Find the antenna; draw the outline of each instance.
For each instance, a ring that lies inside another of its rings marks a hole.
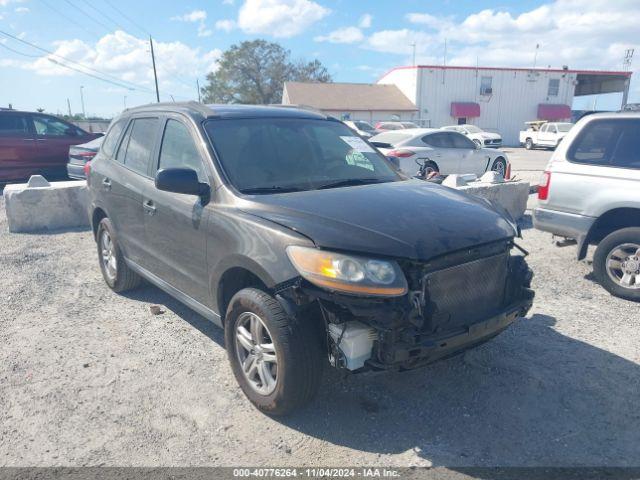
[[[538,51],[540,46],[539,43],[537,43],[535,49],[533,63],[533,67],[531,68],[535,69],[536,68],[537,58]]]
[[[623,60],[623,71],[630,71],[634,53],[634,49],[630,48],[625,51],[625,54]]]

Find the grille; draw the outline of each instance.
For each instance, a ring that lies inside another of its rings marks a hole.
[[[425,296],[427,303],[426,316],[430,318],[430,327],[436,329],[445,330],[471,324],[486,319],[503,307],[508,268],[508,252],[483,258],[430,273],[425,276],[426,284]]]

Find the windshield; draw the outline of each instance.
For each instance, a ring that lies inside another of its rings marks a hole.
[[[567,132],[572,128],[573,124],[571,123],[557,123],[556,125],[559,132]]]
[[[232,184],[242,193],[273,193],[288,191],[309,190],[354,184],[389,182],[402,180],[390,162],[342,123],[325,120],[290,118],[260,118],[256,119],[220,119],[206,121],[205,127],[222,166]]]
[[[464,129],[465,128],[469,133],[480,133],[484,131],[479,128],[479,127],[472,125],[465,125]]]
[[[354,124],[355,125],[357,129],[365,131],[373,131],[375,130],[372,125],[364,121],[355,121]]]

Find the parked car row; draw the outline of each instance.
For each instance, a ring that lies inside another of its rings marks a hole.
[[[145,278],[225,329],[225,344],[233,372],[243,392],[256,407],[271,415],[287,414],[312,399],[319,387],[324,363],[351,372],[412,369],[476,346],[499,334],[530,309],[534,295],[530,287],[532,273],[515,243],[520,231],[514,222],[486,201],[430,182],[406,178],[387,158],[340,121],[318,113],[292,108],[168,103],[132,108],[114,120],[88,170],[89,215],[95,236],[100,269],[107,285],[117,293],[133,289]],[[479,153],[473,142],[457,132],[425,131],[422,137],[457,135],[468,144],[471,156]]]
[[[43,174],[50,178],[61,178],[66,176],[66,167],[69,156],[69,148],[74,145],[83,144],[100,136],[102,134],[92,134],[54,116],[37,113],[0,109],[0,182],[4,182],[24,179],[33,174]]]

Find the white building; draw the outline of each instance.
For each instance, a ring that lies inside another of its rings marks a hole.
[[[397,86],[417,108],[417,118],[424,127],[437,127],[461,123],[474,124],[486,130],[501,133],[505,145],[517,145],[518,133],[524,126],[524,122],[538,119],[549,120],[570,120],[573,96],[618,92],[623,92],[623,106],[627,97],[631,72],[587,71],[582,70],[439,66],[396,67],[383,76],[377,83]]]

